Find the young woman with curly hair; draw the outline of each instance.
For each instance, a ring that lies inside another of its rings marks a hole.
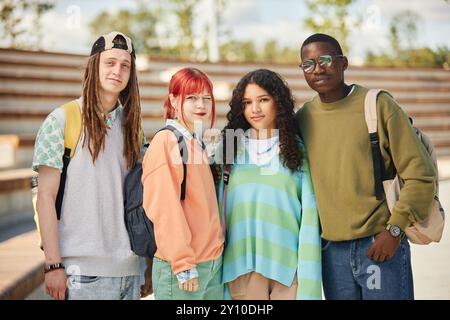
[[[226,297],[234,299],[255,299],[259,300],[292,299],[321,299],[321,258],[319,221],[304,144],[298,135],[294,112],[294,100],[288,86],[278,74],[270,70],[260,69],[249,73],[241,79],[234,90],[230,104],[231,109],[227,115],[228,123],[222,132],[222,139],[216,151],[216,163],[222,163],[222,178],[219,183],[218,194],[223,224],[226,228],[226,245],[223,264],[223,281],[226,285]]]

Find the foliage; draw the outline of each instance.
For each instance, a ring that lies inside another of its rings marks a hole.
[[[445,47],[440,47],[435,50],[426,47],[420,48],[400,50],[397,57],[387,53],[381,53],[377,54],[371,51],[368,52],[366,56],[366,65],[380,67],[380,66],[403,67],[441,67],[448,70],[450,65],[450,51],[448,47],[444,46]]]
[[[123,33],[129,36],[133,39],[133,44],[137,53],[157,53],[161,52],[158,41],[158,36],[156,32],[156,26],[159,21],[161,12],[160,8],[152,9],[148,8],[146,4],[141,1],[138,5],[138,10],[132,11],[125,9],[115,12],[103,11],[92,20],[90,24],[90,28],[94,37],[115,30]]]
[[[8,40],[10,47],[24,47],[24,45],[20,39],[26,37],[30,38],[27,42],[30,43],[30,39],[34,39],[29,46],[39,48],[41,44],[42,35],[41,34],[41,18],[43,14],[54,7],[53,3],[49,1],[33,0],[23,0],[19,1],[15,0],[3,0],[0,6],[0,19],[2,36]],[[32,28],[26,28],[26,16],[28,15],[32,16]]]
[[[442,67],[448,70],[450,63],[450,51],[446,46],[437,48],[436,50],[429,48],[417,46],[417,35],[421,19],[420,15],[410,10],[406,10],[395,15],[391,21],[389,31],[389,38],[391,46],[391,52],[386,52],[376,53],[372,51],[368,51],[366,58],[366,64],[370,66],[414,67]]]
[[[343,50],[346,55],[349,51],[348,38],[350,31],[350,27],[348,21],[348,8],[358,0],[307,0],[306,5],[310,13],[304,22],[305,26],[314,32],[326,33],[336,38],[340,43]],[[355,26],[359,25],[360,21],[355,21]]]

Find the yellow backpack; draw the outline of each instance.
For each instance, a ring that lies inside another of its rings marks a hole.
[[[64,192],[67,170],[70,160],[73,156],[81,133],[82,125],[82,121],[80,109],[78,103],[74,100],[61,106],[65,113],[66,118],[64,132],[64,144],[63,167],[61,174],[61,178],[55,205],[58,220],[60,219],[61,213],[61,209]],[[32,200],[34,212],[34,219],[37,229],[40,235],[39,219],[36,206],[38,182],[38,176],[34,176],[31,181],[32,193]],[[43,248],[41,240],[39,240],[39,245],[42,250]]]

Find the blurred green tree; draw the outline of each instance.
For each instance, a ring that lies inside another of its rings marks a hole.
[[[24,0],[20,1],[14,0],[3,0],[0,4],[0,19],[2,34],[2,36],[8,40],[10,47],[40,48],[42,39],[41,30],[41,19],[43,14],[53,8],[54,4],[50,1],[32,0]],[[32,26],[25,26],[26,23],[25,19],[26,15],[32,15]],[[19,40],[25,36],[27,37],[27,42]]]
[[[258,54],[253,41],[240,41],[232,40],[226,43],[225,43],[220,46],[220,55],[222,60],[233,62],[252,62],[256,60],[258,56]]]
[[[304,22],[305,26],[309,28],[313,32],[327,33],[334,37],[339,41],[344,52],[344,54],[348,54],[349,51],[348,38],[350,31],[348,23],[348,8],[358,0],[307,0],[305,4],[310,13]],[[360,24],[360,20],[357,19],[353,22],[356,26]]]
[[[444,47],[438,47],[435,51],[436,63],[440,66],[447,70],[450,70],[450,49],[446,46],[442,46]]]
[[[266,61],[275,61],[279,55],[280,53],[278,50],[278,46],[277,41],[272,39],[272,40],[267,41],[264,45],[263,49],[262,56]]]
[[[421,19],[420,15],[410,10],[406,10],[399,13],[394,16],[391,21],[390,26],[390,37],[391,47],[393,51],[394,55],[399,56],[402,50],[411,50],[417,46],[418,28],[418,24],[420,23]]]
[[[418,32],[422,19],[420,15],[410,10],[406,10],[398,13],[392,17],[389,28],[389,37],[391,48],[391,52],[386,52],[376,53],[369,50],[366,56],[366,64],[372,66],[412,67],[442,67],[448,69],[450,61],[450,50],[446,47],[439,47],[435,50],[425,47],[418,47]]]
[[[104,11],[95,17],[90,24],[91,32],[96,35],[105,33],[111,30],[117,30],[128,34],[133,38],[136,49],[139,53],[145,53],[153,55],[171,56],[180,58],[195,59],[201,57],[207,50],[206,43],[200,44],[200,48],[195,48],[194,41],[198,35],[194,34],[194,18],[199,2],[195,0],[171,0],[167,2],[161,1],[155,1],[151,3],[142,0],[139,1],[137,10],[123,9],[117,12]],[[222,6],[226,0],[220,0]],[[158,25],[162,26],[159,31],[157,29]]]
[[[150,8],[144,1],[139,1],[137,11],[131,11],[127,9],[123,9],[116,12],[103,11],[92,20],[89,26],[94,37],[107,33],[113,30],[119,31],[130,36],[133,40],[133,44],[137,52],[140,53],[154,54],[161,53],[161,49],[158,42],[159,40],[156,30],[156,25],[160,20],[161,12],[161,8],[159,7]]]
[[[194,12],[197,2],[196,0],[170,0],[174,14],[177,19],[178,27],[174,30],[179,30],[178,43],[176,47],[181,57],[190,57],[194,55],[194,41],[193,24]]]

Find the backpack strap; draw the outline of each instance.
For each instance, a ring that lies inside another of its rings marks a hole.
[[[186,164],[188,160],[188,152],[187,146],[184,140],[183,134],[174,127],[170,125],[167,125],[161,129],[156,132],[157,133],[163,130],[169,130],[173,132],[177,138],[179,148],[183,166],[183,179],[181,185],[181,191],[180,200],[185,200],[186,188],[186,182],[187,168]]]
[[[377,109],[376,105],[377,99],[378,94],[384,90],[378,89],[370,89],[367,93],[365,99],[364,105],[365,115],[365,119],[368,129],[372,153],[373,166],[374,170],[374,183],[375,195],[377,200],[382,200],[383,190],[384,164],[381,154],[380,148],[379,137],[377,130]]]
[[[81,133],[82,123],[81,112],[78,103],[74,100],[60,107],[65,110],[66,120],[64,134],[64,139],[65,149],[70,149],[70,158],[73,157],[79,138]]]
[[[221,221],[222,229],[225,240],[225,242],[227,238],[226,233],[227,235],[226,224],[226,210],[227,192],[230,174],[230,168],[231,166],[224,165],[223,176],[223,181],[224,183],[222,197],[222,202]]]
[[[65,186],[68,165],[69,165],[71,157],[73,157],[81,132],[82,124],[81,112],[78,103],[74,100],[70,102],[61,106],[65,113],[66,118],[64,132],[64,143],[63,166],[61,174],[60,183],[57,195],[56,200],[55,206],[57,215],[57,219],[60,220],[61,216],[61,210]]]

